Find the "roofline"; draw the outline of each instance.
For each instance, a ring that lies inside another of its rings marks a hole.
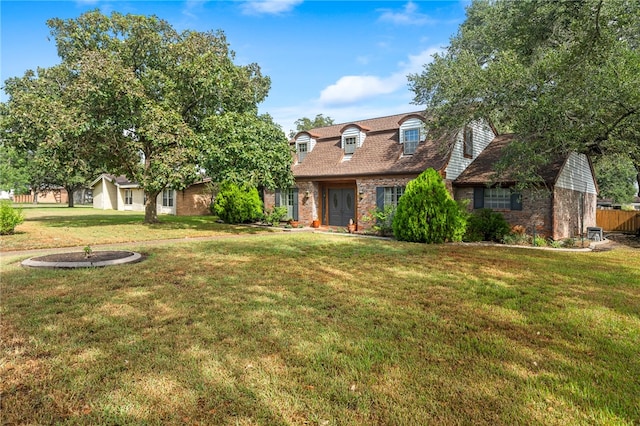
[[[346,178],[368,177],[373,176],[387,176],[410,175],[419,175],[429,168],[434,168],[432,167],[428,167],[417,171],[408,171],[406,170],[402,171],[380,172],[353,173],[349,174],[329,175],[298,176],[294,175],[294,179],[319,180],[328,180],[329,177],[332,180],[340,180]],[[439,172],[445,169],[435,169]]]

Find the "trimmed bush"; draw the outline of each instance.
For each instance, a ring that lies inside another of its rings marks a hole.
[[[263,205],[256,188],[248,185],[239,186],[228,181],[221,184],[220,189],[212,206],[212,212],[226,223],[235,224],[252,222],[262,218]]]
[[[476,241],[488,241],[501,242],[505,235],[509,235],[510,227],[502,214],[489,209],[478,209],[472,213],[468,220],[467,229],[464,238],[465,241],[475,242]]]
[[[403,241],[430,243],[441,243],[449,241],[460,241],[465,232],[467,221],[467,214],[463,207],[454,200],[447,189],[443,180],[436,170],[431,168],[424,171],[420,176],[409,182],[404,193],[400,198],[393,221],[393,232],[396,239]]]
[[[23,213],[21,209],[17,209],[12,207],[12,203],[8,201],[2,201],[0,204],[0,235],[4,235],[13,234],[17,225],[23,223],[24,219]]]

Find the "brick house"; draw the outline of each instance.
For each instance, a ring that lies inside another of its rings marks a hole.
[[[502,150],[513,141],[513,135],[501,135],[494,139],[465,171],[461,173],[453,183],[455,199],[470,199],[469,209],[488,208],[501,212],[510,224],[524,226],[531,235],[536,227],[536,232],[556,240],[581,234],[589,227],[596,226],[597,185],[593,166],[587,155],[574,153],[558,159],[538,172],[544,183],[544,187],[527,190],[520,193],[514,191],[516,181],[507,173],[496,180],[493,166],[501,157]]]
[[[292,142],[295,147],[295,156],[292,168],[296,187],[264,192],[265,210],[277,206],[287,206],[291,217],[308,226],[315,219],[325,226],[346,226],[351,219],[360,230],[368,226],[361,218],[388,204],[396,205],[408,182],[430,167],[439,171],[450,190],[454,179],[479,155],[495,136],[495,131],[488,122],[473,122],[448,140],[434,140],[429,137],[428,126],[423,112],[407,113],[329,126],[298,133]]]
[[[533,194],[512,194],[512,182],[504,182],[503,188],[497,189],[488,186],[492,181],[491,167],[497,159],[502,148],[510,139],[498,135],[494,127],[486,121],[477,121],[470,123],[454,135],[442,140],[431,140],[424,111],[396,115],[322,127],[298,133],[291,142],[295,149],[293,171],[295,187],[264,192],[265,210],[277,206],[288,206],[288,216],[307,226],[316,220],[323,226],[345,227],[352,220],[360,231],[373,224],[363,221],[363,217],[388,205],[396,205],[407,183],[428,168],[435,168],[443,177],[447,187],[456,199],[469,199],[469,208],[491,207],[502,212],[511,224],[531,225],[532,220],[539,222],[540,231],[556,238],[561,238],[575,231],[577,199],[584,200],[584,227],[595,225],[595,189],[593,169],[586,157],[573,155],[547,170],[553,193],[546,201],[533,201]],[[589,190],[581,195],[575,190],[585,182]],[[574,182],[576,167],[581,174],[581,180]]]
[[[118,210],[145,211],[145,196],[144,192],[137,183],[128,181],[127,177],[102,174],[90,184],[93,192],[93,208],[107,210]],[[169,214],[181,216],[198,215],[205,215],[210,213],[209,206],[212,199],[211,191],[208,186],[210,179],[206,178],[189,186],[183,190],[165,189],[157,196],[157,214]]]

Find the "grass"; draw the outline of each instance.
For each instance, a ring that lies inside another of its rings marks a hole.
[[[628,249],[594,253],[556,252],[461,245],[425,245],[333,235],[277,233],[201,242],[129,247],[147,254],[145,262],[100,269],[70,270],[23,269],[13,258],[5,258],[2,271],[2,361],[0,369],[0,408],[3,424],[310,424],[324,425],[363,424],[571,424],[634,425],[640,420],[640,251]]]
[[[145,213],[128,211],[106,211],[96,210],[89,207],[27,207],[23,209],[25,216],[25,222],[17,227],[13,236],[0,238],[0,251],[10,251],[60,247],[70,247],[103,244],[121,243],[162,239],[192,238],[249,233],[265,232],[265,230],[242,226],[232,226],[217,223],[214,216],[189,216],[191,217],[164,215],[160,216],[161,223],[149,225],[143,223]]]

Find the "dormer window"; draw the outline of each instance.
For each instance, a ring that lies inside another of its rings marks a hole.
[[[465,158],[473,158],[473,129],[469,126],[465,126],[464,130],[463,139],[463,154]]]
[[[344,148],[345,154],[352,154],[355,152],[357,144],[357,138],[355,137],[345,137],[344,142]]]
[[[404,155],[411,155],[415,153],[417,149],[418,144],[420,140],[420,128],[412,128],[410,129],[403,130],[403,147],[404,145],[403,151]]]
[[[297,152],[298,156],[298,163],[302,163],[302,162],[306,156],[308,151],[308,144],[306,143],[298,143],[298,148]]]

